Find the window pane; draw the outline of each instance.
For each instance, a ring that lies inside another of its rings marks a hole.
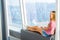
[[[7,3],[8,11],[8,18],[9,22],[8,20],[9,24],[9,28],[15,31],[17,31],[18,29],[19,33],[21,28],[22,30],[22,17],[21,8],[21,4],[19,2],[21,1],[17,0],[7,0],[8,5]]]
[[[18,27],[19,25],[19,28],[22,24],[22,22],[21,11],[19,8],[21,7],[17,6],[11,6],[10,4],[9,9],[10,14],[8,15],[12,18],[10,19],[12,23],[10,24],[13,25],[14,25]]]
[[[34,0],[29,1],[31,0],[26,0],[25,3],[25,7],[27,19],[27,24],[32,26],[33,25],[40,25],[38,26],[42,25],[46,25],[50,20],[50,12],[54,10],[55,10],[56,5],[55,4],[55,0],[51,1],[46,0],[48,1],[43,1],[39,0],[41,1],[37,0],[32,1]],[[44,23],[45,22],[47,23]]]

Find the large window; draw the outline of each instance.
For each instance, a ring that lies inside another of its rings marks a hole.
[[[39,26],[45,26],[49,23],[50,19],[50,12],[54,10],[55,12],[56,4],[55,0],[49,1],[51,0],[42,0],[44,1],[40,0],[25,0],[24,3],[25,12],[26,16],[25,14],[26,17],[26,21],[27,25],[32,26],[36,25]]]
[[[6,12],[7,12],[6,14],[7,14],[7,22],[9,27],[7,28],[12,29],[17,31],[17,30],[20,31],[20,29],[22,29],[23,26],[22,25],[27,26],[28,25],[28,26],[34,26],[34,25],[37,25],[37,26],[47,26],[48,23],[49,23],[50,20],[50,13],[52,11],[55,10],[56,7],[56,1],[55,0],[48,1],[48,0],[45,1],[45,0],[42,1],[42,0],[24,0],[22,1],[22,0],[6,0],[6,9],[8,10]],[[22,20],[22,17],[23,17],[23,20]],[[23,21],[23,22],[22,22]]]
[[[6,0],[6,9],[7,21],[7,25],[9,30],[13,30],[17,32],[20,32],[23,26],[23,28],[26,28],[28,26],[43,26],[43,27],[48,25],[48,24],[50,20],[50,13],[51,11],[55,11],[56,5],[56,1],[54,0]]]

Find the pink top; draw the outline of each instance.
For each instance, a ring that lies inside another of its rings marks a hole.
[[[51,21],[49,25],[50,25],[50,28],[49,29],[45,31],[48,35],[53,34],[54,34],[54,30],[56,29],[56,25],[55,21]]]

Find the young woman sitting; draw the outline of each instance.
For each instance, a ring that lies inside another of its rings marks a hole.
[[[56,25],[55,14],[56,12],[55,11],[51,11],[50,16],[50,24],[49,22],[48,27],[44,27],[44,28],[36,26],[32,26],[31,28],[30,25],[27,29],[31,31],[35,31],[38,32],[42,35],[46,37],[48,37],[50,35],[54,35],[55,29],[56,29]]]

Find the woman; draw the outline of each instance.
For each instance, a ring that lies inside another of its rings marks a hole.
[[[54,35],[54,34],[56,27],[55,15],[56,12],[55,11],[51,11],[50,16],[50,23],[47,25],[49,26],[44,28],[36,26],[26,28],[29,29],[27,30],[39,32],[40,34],[46,37],[48,37],[50,35]]]

